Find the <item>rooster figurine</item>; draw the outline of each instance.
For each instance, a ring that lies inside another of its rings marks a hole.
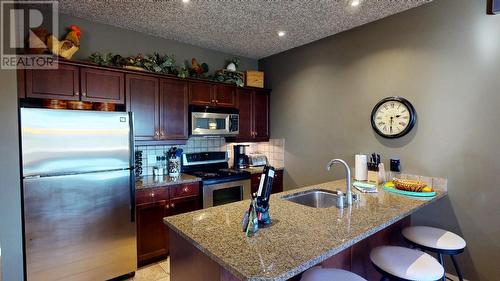
[[[200,75],[203,73],[203,69],[200,65],[196,59],[197,58],[192,58],[192,66],[191,68],[192,70],[195,74]]]
[[[49,36],[47,40],[47,44],[51,52],[64,58],[69,59],[78,51],[80,45],[80,41],[81,31],[79,27],[75,25],[71,25],[70,30],[66,36],[64,40],[60,41],[53,35]]]

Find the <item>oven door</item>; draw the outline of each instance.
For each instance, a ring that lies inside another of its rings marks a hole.
[[[246,180],[227,182],[219,184],[205,185],[203,187],[203,208],[206,208],[244,200],[251,198],[251,184],[250,179]]]

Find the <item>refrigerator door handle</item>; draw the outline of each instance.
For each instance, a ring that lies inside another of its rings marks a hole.
[[[131,215],[131,222],[135,222],[135,217],[136,213],[135,209],[135,174],[134,170],[131,170],[130,173],[131,173],[130,180],[130,201],[131,207],[130,205]]]
[[[129,116],[129,124],[130,129],[129,133],[130,155],[130,175],[131,173],[130,180],[130,199],[131,207],[130,205],[131,215],[131,222],[135,222],[136,211],[135,202],[135,153],[134,130],[134,116],[133,112],[128,112]]]

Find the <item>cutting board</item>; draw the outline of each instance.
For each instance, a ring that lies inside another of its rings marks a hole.
[[[387,186],[387,183],[385,183],[383,189],[385,190],[389,192],[390,192],[402,195],[416,197],[431,197],[436,196],[436,192],[435,191],[431,192],[416,192],[400,190],[393,187]]]

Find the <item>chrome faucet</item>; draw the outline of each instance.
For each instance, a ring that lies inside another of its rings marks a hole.
[[[331,166],[336,163],[342,164],[345,168],[346,178],[346,204],[348,205],[352,205],[353,199],[351,185],[351,174],[350,169],[348,165],[344,160],[340,159],[332,159],[328,164],[326,168],[329,172],[331,170]]]

